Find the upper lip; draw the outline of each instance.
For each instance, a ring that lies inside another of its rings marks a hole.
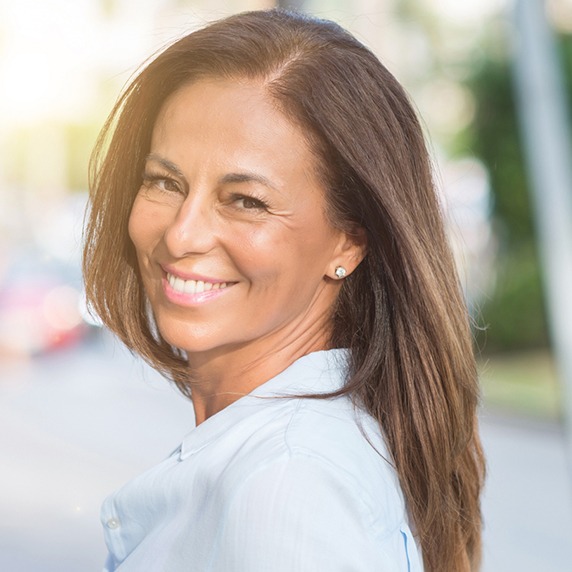
[[[218,283],[229,283],[233,281],[217,278],[211,277],[195,273],[187,272],[177,269],[167,265],[161,265],[161,267],[165,273],[169,274],[175,277],[186,281],[190,280],[206,282],[215,284]]]

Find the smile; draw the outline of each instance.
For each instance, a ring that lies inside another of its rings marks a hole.
[[[167,273],[167,280],[172,289],[177,292],[183,294],[199,294],[204,292],[208,292],[212,290],[221,290],[227,287],[227,282],[210,282],[199,280],[184,280],[171,274]]]

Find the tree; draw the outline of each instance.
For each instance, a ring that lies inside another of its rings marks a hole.
[[[462,136],[463,148],[469,146],[472,152],[479,157],[488,168],[494,200],[494,220],[500,240],[499,262],[496,286],[490,298],[483,303],[481,320],[488,328],[478,334],[480,345],[487,351],[502,351],[543,347],[549,343],[541,275],[529,190],[529,184],[520,137],[509,58],[506,49],[503,53],[485,48],[484,55],[466,82],[476,99],[476,112],[474,121]],[[562,36],[559,43],[565,66],[568,87],[572,86],[572,36]]]

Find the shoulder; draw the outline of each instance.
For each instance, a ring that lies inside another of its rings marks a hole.
[[[249,494],[282,494],[292,499],[296,497],[309,507],[307,499],[322,498],[324,494],[336,496],[338,501],[353,506],[370,525],[383,529],[395,529],[405,518],[405,509],[398,481],[377,423],[366,413],[354,407],[350,399],[345,396],[332,399],[314,399],[306,398],[278,400],[268,408],[268,421],[256,429],[243,443],[240,451],[225,468],[223,478],[227,492],[233,496],[237,491]]]
[[[243,452],[235,470],[229,465],[220,507],[219,530],[216,547],[221,570],[244,569],[304,570],[309,569],[410,570],[408,563],[418,558],[396,477],[391,466],[383,456],[383,451],[377,451],[363,434],[371,431],[368,417],[364,418],[361,429],[352,412],[353,407],[344,400],[317,400],[301,399],[289,413],[274,421],[272,435],[268,434],[251,449]],[[231,562],[240,562],[240,566],[232,569]]]
[[[404,506],[399,483],[393,464],[379,425],[370,415],[353,404],[349,397],[343,396],[335,399],[327,400],[304,399],[291,419],[284,437],[290,460],[304,459],[322,467],[324,471],[331,471],[366,504],[373,507],[372,511],[375,519],[381,518],[396,521],[402,518],[404,511]]]

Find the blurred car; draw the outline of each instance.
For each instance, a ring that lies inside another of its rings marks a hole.
[[[32,356],[76,343],[86,334],[88,327],[81,314],[82,288],[78,269],[71,268],[42,253],[35,251],[27,251],[12,255],[0,279],[0,354],[7,355]]]

